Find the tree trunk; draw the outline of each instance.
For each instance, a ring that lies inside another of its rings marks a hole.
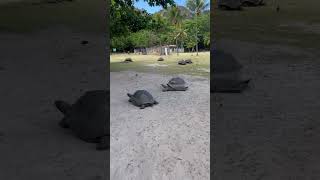
[[[196,45],[196,54],[198,57],[198,35],[196,35],[196,39],[197,37],[196,42],[197,42]]]
[[[160,57],[162,54],[162,44],[160,39]]]
[[[178,42],[176,38],[176,47],[177,57],[179,55],[178,50]]]
[[[196,19],[196,56],[198,56],[198,22]],[[197,20],[198,19],[198,15],[196,15]]]
[[[181,50],[183,48],[184,42],[182,39],[181,46]]]

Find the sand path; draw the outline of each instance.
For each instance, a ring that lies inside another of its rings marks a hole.
[[[110,151],[111,161],[111,179],[116,180],[203,180],[209,179],[210,156],[209,146],[210,114],[209,80],[205,78],[179,75],[185,79],[189,87],[188,91],[182,92],[162,92],[160,83],[165,83],[173,76],[168,76],[156,74],[128,72],[111,72],[111,93],[110,99],[111,107],[111,147]],[[128,98],[126,93],[132,93],[139,89],[144,89],[150,92],[159,103],[159,104],[151,108],[149,107],[142,110],[128,103]]]

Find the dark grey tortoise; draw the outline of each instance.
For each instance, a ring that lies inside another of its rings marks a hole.
[[[210,55],[213,60],[211,64],[213,68],[213,72],[211,73],[212,77],[210,79],[211,92],[220,93],[240,93],[248,87],[250,80],[251,82],[250,78],[244,78],[242,75],[242,66],[233,55],[220,50],[215,50]]]
[[[193,63],[191,59],[186,59],[185,62],[187,64],[192,64]]]
[[[218,79],[213,81],[215,82],[213,83],[212,84],[212,92],[221,93],[240,93],[245,89],[247,88],[249,83],[251,79],[242,80],[236,79]]]
[[[251,6],[261,6],[265,5],[265,4],[264,0],[241,0],[241,5],[244,6],[250,7]]]
[[[179,60],[178,63],[180,65],[186,65],[186,62],[183,60]]]
[[[140,107],[140,109],[144,109],[145,107],[152,106],[158,104],[158,102],[154,100],[153,96],[147,91],[145,90],[137,90],[133,95],[128,93],[127,95],[130,97],[129,102],[130,102],[134,105]]]
[[[217,3],[217,4],[219,8],[219,9],[226,10],[242,10],[241,1],[239,0],[218,0]]]
[[[60,121],[59,125],[64,128],[68,128],[72,130],[79,138],[87,142],[97,143],[96,150],[104,150],[109,149],[109,121],[108,123],[109,115],[109,107],[108,109],[109,101],[109,91],[105,90],[96,90],[92,91],[88,91],[82,96],[73,104],[71,105],[64,101],[59,100],[55,101],[56,108],[64,114],[64,118]]]
[[[158,58],[158,61],[164,61],[164,59],[165,58],[162,57]]]
[[[122,62],[127,63],[133,62],[134,61],[130,58],[127,58]]]
[[[174,77],[176,78],[172,78],[167,84],[168,85],[165,85],[161,84],[162,88],[163,86],[163,91],[185,91],[189,88],[186,85],[185,81],[182,78],[178,77]]]

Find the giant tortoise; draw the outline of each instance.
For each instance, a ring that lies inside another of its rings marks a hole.
[[[265,4],[264,0],[241,0],[241,5],[244,6],[260,6],[265,5]]]
[[[211,73],[212,77],[211,78],[211,92],[232,93],[237,93],[241,92],[246,88],[247,88],[250,81],[250,79],[242,77],[242,73],[241,72],[242,66],[233,56],[233,55],[220,50],[216,50],[211,54],[212,58],[213,73]]]
[[[171,79],[167,84],[168,85],[161,84],[162,88],[163,86],[163,91],[185,91],[189,88],[186,85],[185,81],[181,78],[179,77],[175,77]]]
[[[109,148],[109,107],[108,109],[109,101],[109,91],[105,90],[94,90],[92,91],[88,91],[78,99],[75,103],[71,105],[64,101],[59,100],[55,101],[55,105],[58,110],[64,114],[64,118],[60,121],[59,125],[64,128],[68,128],[72,130],[77,136],[83,140],[88,142],[97,143],[97,150],[105,150]]]
[[[217,5],[218,3],[218,7],[221,9],[228,10],[240,10],[242,9],[241,5],[241,1],[239,0],[218,0]]]
[[[134,105],[140,107],[140,109],[144,109],[145,107],[152,106],[158,104],[158,103],[148,91],[144,90],[138,90],[133,94],[127,93],[127,94],[129,98],[129,102],[130,102]]]

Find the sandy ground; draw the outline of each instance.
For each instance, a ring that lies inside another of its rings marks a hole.
[[[219,41],[218,47],[234,54],[245,67],[244,72],[254,79],[250,89],[241,94],[215,94],[211,96],[212,103],[211,124],[213,136],[213,164],[214,179],[219,180],[228,179],[249,180],[289,180],[296,179],[303,180],[320,179],[320,128],[320,110],[320,64],[319,53],[316,51],[284,46],[255,44],[228,40]]]
[[[73,180],[107,179],[107,152],[96,151],[94,144],[86,143],[74,137],[69,131],[59,128],[57,123],[63,116],[53,107],[53,101],[58,98],[73,102],[85,91],[95,89],[105,89],[107,85],[105,66],[105,48],[103,35],[72,32],[61,28],[29,34],[16,34],[0,33],[0,80],[1,84],[0,93],[1,98],[0,105],[1,109],[0,118],[0,179],[16,180],[20,179]],[[85,47],[79,43],[83,40],[88,40],[89,44]]]
[[[110,160],[111,168],[110,176],[112,180],[205,180],[209,179],[210,159],[209,143],[210,125],[210,113],[209,80],[205,78],[196,77],[181,75],[186,81],[189,87],[188,91],[182,92],[162,92],[160,84],[168,81],[172,76],[131,72],[111,72],[110,90],[111,118],[111,139]],[[158,105],[141,110],[128,102],[127,93],[134,93],[134,90],[144,89],[150,92],[159,103]]]

